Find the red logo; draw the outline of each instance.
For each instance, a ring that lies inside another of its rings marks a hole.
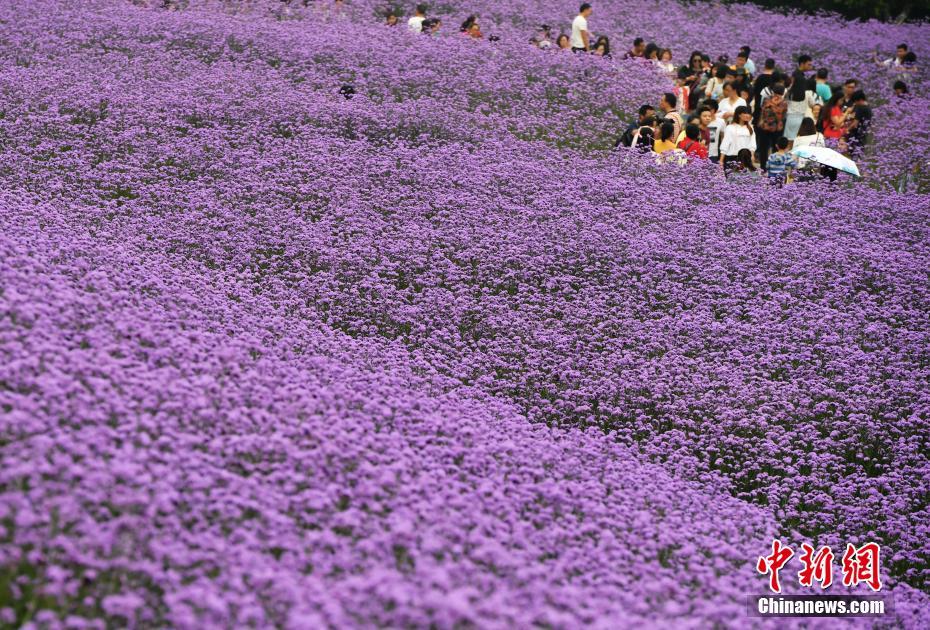
[[[844,586],[855,586],[861,583],[865,583],[874,591],[879,591],[881,587],[879,572],[880,558],[880,548],[878,544],[870,542],[857,549],[853,544],[848,544],[842,559],[843,581]]]
[[[814,581],[820,582],[821,589],[826,589],[831,586],[833,579],[833,566],[834,554],[829,546],[822,547],[814,554],[814,548],[807,543],[803,543],[800,559],[805,567],[798,573],[800,585],[812,588]]]
[[[858,547],[848,543],[841,562],[843,586],[854,587],[864,583],[876,592],[881,589],[880,568],[880,546],[876,543],[870,542]],[[798,573],[799,585],[812,589],[816,581],[824,591],[833,584],[833,565],[835,558],[833,551],[828,545],[816,549],[808,543],[802,543],[799,559],[803,567]],[[756,569],[761,574],[769,576],[769,588],[776,593],[782,593],[779,572],[795,554],[791,548],[782,544],[780,540],[773,539],[771,554],[758,558]]]
[[[772,553],[768,556],[759,558],[757,564],[757,571],[762,574],[770,573],[770,589],[776,593],[781,593],[781,587],[779,581],[779,571],[788,561],[795,554],[790,548],[783,546],[779,540],[775,539],[772,544]]]

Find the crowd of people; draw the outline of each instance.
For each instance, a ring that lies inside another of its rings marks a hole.
[[[639,108],[637,119],[632,120],[616,141],[616,147],[628,147],[644,151],[719,162],[726,177],[762,178],[781,184],[793,178],[825,177],[835,181],[838,171],[796,159],[790,151],[795,148],[829,146],[855,160],[867,143],[873,113],[858,80],[850,77],[841,84],[831,84],[828,68],[815,68],[811,55],[799,54],[793,69],[779,69],[774,59],[766,59],[760,70],[752,59],[750,46],[741,47],[732,61],[724,54],[712,62],[711,55],[693,50],[685,64],[676,67],[672,51],[637,37],[622,57],[651,63],[673,81],[675,87],[661,97],[657,107],[647,104]],[[581,4],[568,32],[556,34],[544,23],[529,41],[535,47],[611,58],[612,54],[608,36],[594,37],[588,23],[594,9],[588,2]],[[917,55],[903,42],[891,58],[881,59],[876,49],[874,61],[895,73],[894,93],[900,98],[908,95],[905,77],[916,70]],[[412,31],[436,36],[443,23],[438,18],[428,17],[428,5],[418,4],[406,25]],[[459,28],[462,36],[477,39],[484,38],[476,15],[469,15]],[[396,12],[388,11],[385,24],[392,26],[399,24]]]
[[[758,73],[748,45],[741,48],[732,63],[724,56],[711,63],[710,56],[699,51],[692,52],[686,64],[676,68],[670,64],[672,53],[637,38],[624,57],[645,59],[670,74],[676,87],[661,97],[658,107],[644,104],[615,144],[661,154],[671,151],[720,163],[726,176],[756,178],[764,176],[780,185],[793,175],[798,177],[823,176],[835,181],[838,172],[833,167],[820,167],[795,158],[789,151],[806,146],[830,146],[854,159],[858,157],[867,142],[873,114],[866,95],[855,78],[846,79],[841,85],[831,85],[827,68],[814,69],[812,56],[800,54],[790,72],[779,69],[773,59],[767,59]],[[900,44],[895,57],[879,63],[907,72],[915,68],[916,56],[905,44]],[[907,84],[899,77],[894,84],[895,95],[905,97],[908,92]]]

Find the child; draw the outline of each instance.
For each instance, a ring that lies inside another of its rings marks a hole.
[[[786,181],[790,170],[798,167],[798,163],[795,157],[787,152],[789,140],[783,136],[776,141],[777,151],[769,157],[766,166],[769,182],[779,186],[783,185]]]

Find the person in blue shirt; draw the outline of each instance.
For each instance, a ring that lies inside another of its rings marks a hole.
[[[797,159],[792,155],[787,152],[789,141],[783,136],[776,141],[777,151],[769,157],[766,163],[766,170],[769,182],[779,186],[783,185],[787,179],[789,171],[798,167]]]
[[[827,82],[828,76],[828,70],[825,68],[821,68],[817,70],[815,77],[815,92],[821,99],[825,103],[829,102],[832,97],[832,90]]]

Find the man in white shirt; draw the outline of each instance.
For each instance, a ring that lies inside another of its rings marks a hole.
[[[590,35],[588,29],[587,19],[591,14],[593,10],[589,3],[584,3],[580,6],[579,13],[575,18],[572,23],[571,47],[573,52],[588,52],[590,49]]]
[[[424,4],[418,4],[415,9],[415,15],[410,18],[407,23],[410,30],[418,33],[422,31],[422,26],[423,22],[426,18],[427,6]]]
[[[904,59],[908,52],[908,48],[907,44],[899,44],[896,50],[895,56],[882,62],[882,65],[889,67],[893,67],[897,68],[903,64]]]

